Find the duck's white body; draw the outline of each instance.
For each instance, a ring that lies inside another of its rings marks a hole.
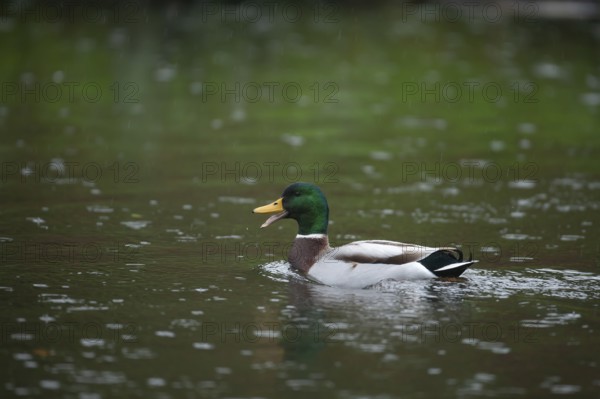
[[[339,247],[333,248],[328,245],[327,236],[320,234],[303,235],[297,236],[290,254],[290,262],[292,266],[304,272],[310,278],[323,284],[347,288],[364,288],[385,280],[407,280],[424,279],[456,274],[470,266],[474,261],[460,262],[462,254],[454,248],[435,248],[397,242],[381,240],[353,242]],[[447,255],[448,261],[442,260],[442,264],[431,265],[426,259],[433,254],[443,253],[453,254],[456,258]],[[307,265],[297,262],[299,256],[308,260]],[[320,249],[315,253],[316,248]]]
[[[384,280],[409,280],[433,278],[437,276],[417,262],[412,262],[400,265],[376,264],[358,264],[354,265],[340,260],[325,259],[314,264],[306,275],[312,279],[323,284],[348,288],[364,288],[378,283]]]

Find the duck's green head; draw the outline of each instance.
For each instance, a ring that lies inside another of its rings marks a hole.
[[[261,227],[266,227],[279,220],[286,218],[290,218],[297,221],[299,228],[298,234],[304,235],[313,234],[327,234],[329,208],[325,196],[317,186],[306,183],[294,183],[286,188],[280,198],[270,204],[254,209],[252,213],[270,213],[279,212],[269,218]]]

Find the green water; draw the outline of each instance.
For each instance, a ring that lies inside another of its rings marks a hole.
[[[85,6],[54,20],[43,8],[7,11],[1,25],[0,184],[0,348],[2,397],[112,398],[279,397],[368,398],[598,396],[599,295],[599,136],[600,76],[598,23],[554,21],[531,18],[432,20],[403,7],[382,3],[371,9],[327,4],[303,5],[299,18],[283,7],[256,20],[247,5],[223,10],[213,3],[155,8],[129,3],[97,20]],[[250,210],[278,197],[287,184],[300,180],[320,184],[331,207],[330,241],[337,245],[360,239],[388,239],[428,245],[458,245],[480,261],[456,281],[385,282],[373,289],[354,291],[316,285],[290,271],[285,260],[296,227],[287,220],[259,230],[265,218]]]

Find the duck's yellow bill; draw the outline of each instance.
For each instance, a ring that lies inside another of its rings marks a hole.
[[[255,208],[252,213],[271,213],[284,211],[282,203],[283,198],[279,198],[274,202],[270,204]]]
[[[283,198],[279,198],[274,202],[270,204],[253,209],[253,213],[274,213],[278,212],[277,214],[273,215],[266,220],[261,226],[261,228],[266,227],[275,222],[286,217],[289,213],[284,209],[282,204]]]

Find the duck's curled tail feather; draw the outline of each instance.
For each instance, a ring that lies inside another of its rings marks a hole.
[[[468,261],[463,261],[464,257],[462,251],[458,249],[453,248],[451,249],[439,249],[418,262],[424,266],[438,277],[458,277],[471,265],[477,261],[472,261],[472,253],[470,256]]]

